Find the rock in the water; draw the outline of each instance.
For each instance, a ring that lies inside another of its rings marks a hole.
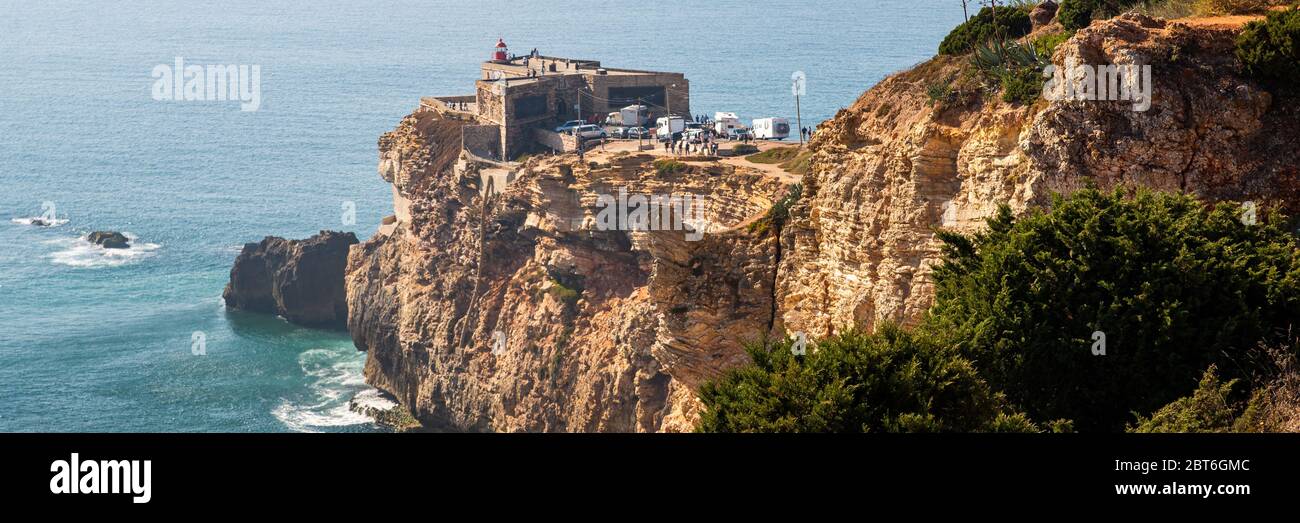
[[[1045,0],[1033,9],[1030,13],[1030,17],[1033,30],[1050,24],[1055,17],[1058,9],[1058,4],[1051,0]]]
[[[108,249],[126,249],[130,247],[128,238],[120,232],[112,231],[97,231],[92,233],[87,237],[87,241]]]
[[[350,246],[359,242],[353,233],[323,231],[305,240],[288,240],[276,237],[267,237],[259,243],[246,244],[232,267],[230,280],[222,294],[227,306],[241,310],[279,314],[292,323],[314,327],[345,329],[348,311],[344,286],[344,272]]]

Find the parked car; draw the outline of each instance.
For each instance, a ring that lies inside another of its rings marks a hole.
[[[570,131],[575,128],[582,126],[587,124],[582,120],[571,120],[554,129],[556,133],[565,133]]]
[[[749,139],[753,140],[753,135],[748,129],[740,128],[735,128],[728,131],[727,138],[734,141],[737,141]]]
[[[632,139],[649,138],[653,137],[653,133],[648,129],[644,127],[630,127],[625,129],[625,137]]]
[[[610,137],[617,138],[628,138],[627,134],[629,129],[628,127],[618,126],[612,126],[604,128]]]
[[[574,128],[569,132],[583,139],[603,139],[608,137],[608,133],[598,125],[590,124],[585,124]]]

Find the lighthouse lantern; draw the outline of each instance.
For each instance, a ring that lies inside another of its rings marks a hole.
[[[493,59],[495,61],[506,61],[508,58],[508,49],[506,43],[500,38],[494,48]]]

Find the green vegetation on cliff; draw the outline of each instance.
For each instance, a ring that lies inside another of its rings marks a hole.
[[[797,356],[793,339],[748,346],[754,365],[732,371],[702,388],[700,396],[706,407],[698,429],[705,432],[914,432],[975,431],[1024,432],[1036,430],[1024,416],[1007,409],[1004,399],[979,377],[972,363],[951,347],[940,344],[932,338],[886,324],[870,335],[850,332],[807,345]]]
[[[804,360],[788,355],[788,343],[759,351],[751,349],[756,365],[737,370],[702,389],[706,413],[700,430],[744,431],[789,430],[1003,430],[1013,418],[1017,429],[1032,430],[1031,420],[1059,429],[1068,423],[1081,430],[1122,430],[1137,421],[1140,430],[1224,428],[1227,411],[1206,409],[1212,394],[1229,395],[1234,380],[1250,378],[1258,367],[1258,346],[1284,344],[1295,319],[1300,317],[1300,244],[1276,212],[1247,225],[1237,204],[1206,205],[1189,196],[1140,191],[1130,195],[1086,189],[1054,200],[1050,209],[1032,211],[1016,219],[1006,207],[988,221],[987,231],[971,236],[941,231],[945,260],[935,269],[936,303],[913,333],[888,326],[869,336],[851,332],[817,341]],[[1213,369],[1214,380],[1192,393],[1207,369]],[[1220,370],[1229,382],[1218,383]]]
[[[978,45],[995,38],[1018,38],[1029,33],[1032,28],[1028,6],[1016,7],[1005,7],[995,8],[985,7],[967,21],[957,26],[944,38],[939,47],[939,54],[948,55],[960,55],[971,51]]]
[[[1236,55],[1243,65],[1247,73],[1258,78],[1291,84],[1300,83],[1300,8],[1270,13],[1265,19],[1248,23],[1238,38],[1236,45]]]

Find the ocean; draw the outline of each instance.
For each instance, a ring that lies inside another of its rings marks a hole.
[[[268,235],[302,239],[324,229],[353,231],[364,241],[391,210],[389,187],[376,175],[377,139],[417,106],[420,96],[468,94],[498,37],[520,55],[536,47],[542,54],[600,60],[608,66],[684,72],[691,83],[692,113],[732,111],[746,120],[768,116],[795,117],[789,79],[795,70],[806,73],[805,125],[827,119],[885,76],[932,57],[942,36],[963,19],[959,3],[934,0],[767,2],[761,0],[449,2],[237,1],[215,2],[129,1],[0,1],[0,431],[191,432],[378,431],[373,421],[347,408],[352,399],[380,407],[386,403],[360,376],[365,354],[356,351],[346,333],[299,328],[272,316],[225,310],[220,295],[239,247]],[[259,66],[262,103],[257,111],[241,111],[238,102],[154,100],[152,70],[182,57],[187,64]],[[121,253],[92,247],[80,238],[95,230],[121,230],[133,238],[133,249]],[[33,226],[31,218],[54,214],[54,227]]]

